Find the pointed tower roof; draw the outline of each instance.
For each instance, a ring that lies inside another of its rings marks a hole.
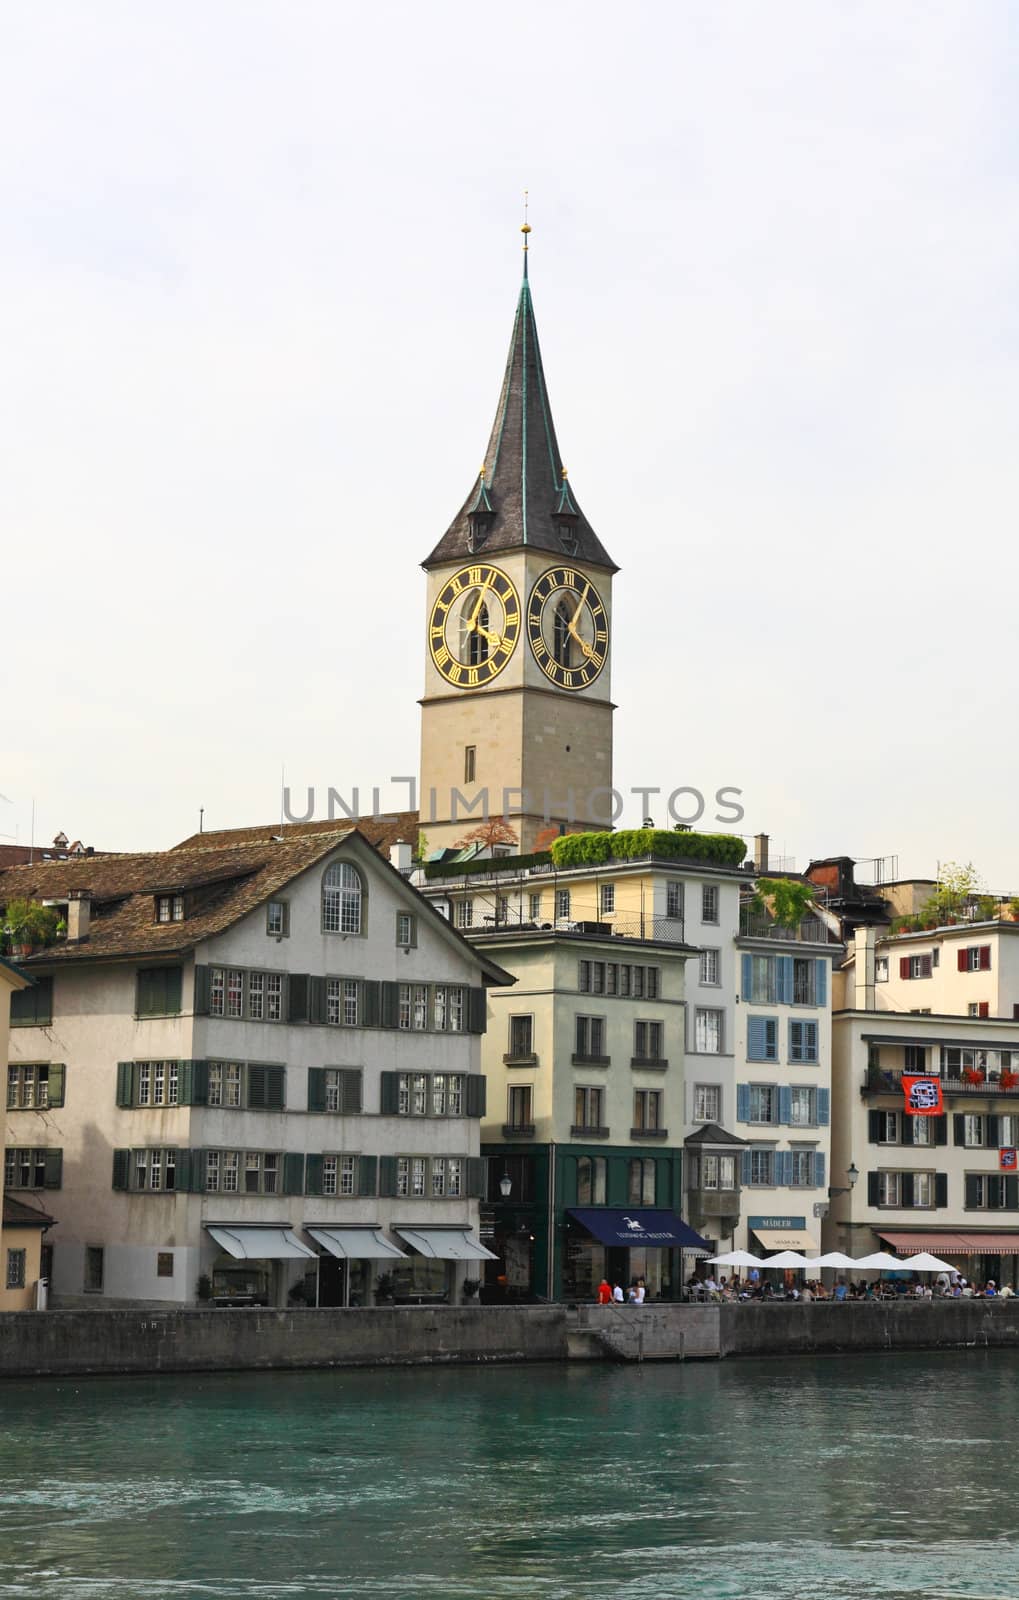
[[[525,223],[524,272],[501,392],[481,474],[444,536],[422,564],[426,569],[441,563],[527,547],[599,566],[613,573],[618,570],[578,505],[564,468],[556,436],[542,362],[527,270],[528,228]]]

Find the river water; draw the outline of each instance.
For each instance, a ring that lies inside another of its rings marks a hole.
[[[0,1595],[38,1600],[268,1600],[277,1597],[412,1597],[416,1600],[598,1600],[602,1597],[791,1600],[807,1597],[1019,1597],[1019,1488],[1015,1465],[1019,1404],[1019,1354],[954,1352],[682,1365],[521,1367],[21,1382],[0,1384]]]

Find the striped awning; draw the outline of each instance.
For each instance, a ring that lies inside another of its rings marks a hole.
[[[1019,1255],[1019,1231],[911,1232],[900,1230],[888,1231],[878,1228],[879,1237],[900,1253],[916,1253],[927,1250],[937,1255]]]

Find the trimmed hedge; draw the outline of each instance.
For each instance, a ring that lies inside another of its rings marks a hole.
[[[651,857],[656,859],[698,861],[731,867],[740,866],[746,853],[747,843],[735,835],[649,829],[633,829],[614,832],[569,833],[554,840],[551,846],[551,856],[557,868],[602,864],[612,860],[622,861]]]
[[[476,857],[466,861],[430,862],[424,865],[425,878],[440,878],[452,875],[485,874],[496,872],[523,870],[534,865],[550,863],[552,858],[548,850],[524,855],[492,857]]]

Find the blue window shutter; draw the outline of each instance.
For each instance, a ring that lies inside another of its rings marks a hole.
[[[788,1029],[788,1060],[795,1063],[801,1059],[801,1042],[802,1036],[800,1030],[801,1026],[798,1021],[790,1019]]]
[[[765,1054],[767,1060],[778,1061],[778,1023],[776,1018],[765,1019]]]
[[[818,1061],[818,1025],[815,1021],[804,1025],[804,1042],[805,1050],[803,1059],[813,1062]]]
[[[830,1092],[828,1088],[819,1088],[817,1092],[817,1120],[818,1126],[828,1126],[830,1121]]]
[[[824,1188],[826,1185],[826,1159],[824,1153],[819,1152],[815,1152],[813,1165],[814,1167],[814,1186],[818,1188]]]
[[[779,1086],[778,1093],[779,1122],[784,1125],[789,1125],[791,1121],[791,1088],[787,1086]]]
[[[750,1086],[746,1083],[738,1083],[737,1088],[737,1120],[746,1123],[749,1119],[750,1105]]]
[[[742,998],[745,1003],[750,1001],[752,997],[752,957],[745,953],[742,957]]]
[[[816,963],[816,1005],[823,1007],[827,1005],[827,985],[828,963],[825,958],[817,958]]]
[[[751,1153],[748,1149],[741,1152],[741,1183],[745,1185],[749,1185],[751,1181]]]
[[[765,1052],[766,1046],[766,1019],[758,1016],[748,1017],[747,1028],[747,1055],[750,1060],[766,1060]]]
[[[778,956],[776,960],[776,992],[778,1004],[792,1004],[793,992],[793,961],[791,956]]]
[[[786,1186],[791,1175],[789,1168],[789,1152],[775,1151],[773,1155],[773,1180],[776,1186]]]

